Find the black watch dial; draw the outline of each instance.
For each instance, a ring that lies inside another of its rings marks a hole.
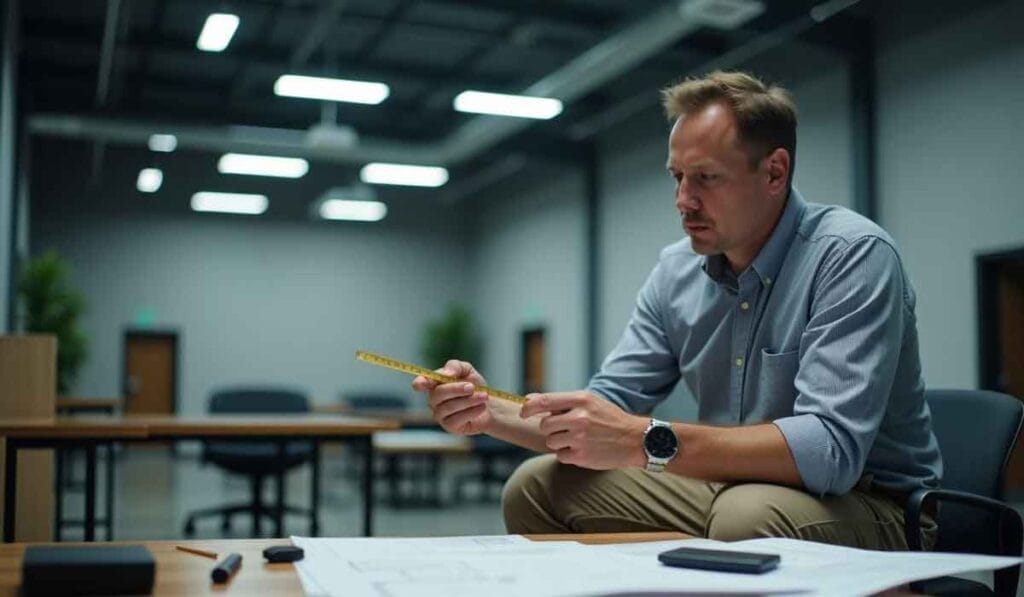
[[[644,445],[645,449],[649,455],[655,458],[670,458],[675,454],[678,448],[678,442],[674,433],[670,428],[661,426],[656,426],[649,429],[644,438]]]

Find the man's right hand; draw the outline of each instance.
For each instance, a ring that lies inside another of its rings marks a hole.
[[[419,375],[411,383],[414,390],[428,393],[428,403],[436,421],[447,431],[455,434],[470,435],[488,432],[494,420],[488,405],[489,397],[485,392],[474,391],[474,387],[486,385],[486,381],[468,361],[450,360],[437,372],[461,380],[457,382],[440,384]]]

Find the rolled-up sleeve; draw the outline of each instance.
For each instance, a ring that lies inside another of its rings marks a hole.
[[[878,237],[864,237],[835,252],[822,269],[814,292],[808,324],[801,338],[799,367],[795,382],[797,394],[792,415],[773,421],[784,435],[806,488],[817,495],[846,493],[858,482],[885,412],[897,368],[906,318],[902,266],[893,247]]]
[[[662,264],[658,264],[651,273],[639,292],[636,304],[628,324],[618,343],[605,359],[599,372],[593,376],[588,385],[588,390],[602,396],[629,411],[637,413],[648,413],[669,394],[680,378],[676,356],[671,349],[662,320],[664,310],[658,291],[658,287]]]

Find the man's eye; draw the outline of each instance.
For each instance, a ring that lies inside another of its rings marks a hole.
[[[702,181],[709,182],[715,180],[717,177],[717,175],[709,173],[700,173],[699,177]]]

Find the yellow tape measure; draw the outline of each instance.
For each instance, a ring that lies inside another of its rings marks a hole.
[[[388,368],[413,375],[419,375],[440,383],[448,383],[466,381],[415,365],[387,357],[364,351],[356,351],[357,359],[371,364]],[[476,390],[484,392],[493,397],[525,405],[528,401],[526,397],[486,386],[476,386]]]

